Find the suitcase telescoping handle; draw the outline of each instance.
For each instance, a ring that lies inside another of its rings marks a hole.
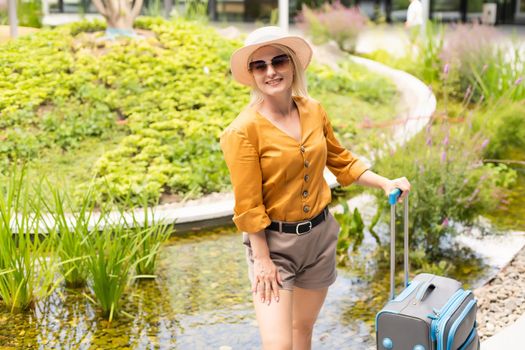
[[[389,203],[391,207],[390,228],[390,241],[391,245],[390,254],[390,300],[394,299],[395,295],[395,221],[396,203],[401,193],[401,189],[394,189],[389,195]],[[406,288],[408,285],[408,272],[408,242],[408,195],[404,200],[404,287]]]

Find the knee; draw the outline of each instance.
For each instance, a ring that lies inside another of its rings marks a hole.
[[[288,337],[268,337],[265,339],[263,339],[263,346],[264,350],[292,350],[292,341],[293,340]]]
[[[310,321],[311,320],[294,320],[293,323],[293,331],[303,335],[310,335],[311,337],[313,330],[314,320]]]

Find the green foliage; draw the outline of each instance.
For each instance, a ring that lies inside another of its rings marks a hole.
[[[473,100],[477,101],[482,97],[492,103],[499,98],[504,97],[513,101],[522,101],[525,97],[525,89],[522,84],[517,83],[525,76],[525,55],[518,40],[514,40],[510,45],[501,43],[503,35],[493,27],[473,24],[475,25],[458,25],[447,34],[447,44],[441,52],[441,58],[443,62],[450,65],[451,69],[456,71],[459,76],[455,89],[459,91],[467,91],[471,85],[475,87]]]
[[[373,74],[364,67],[355,63],[348,59],[339,63],[340,68],[337,72],[325,65],[321,65],[313,63],[308,69],[308,86],[312,95],[320,93],[330,92],[345,95],[351,95],[362,99],[372,104],[378,105],[390,102],[396,94],[396,88],[394,84],[383,76]]]
[[[92,199],[92,191],[87,191],[84,195],[79,209],[76,213],[71,208],[71,199],[63,192],[56,188],[49,186],[53,196],[53,203],[47,203],[43,197],[39,198],[47,210],[54,223],[54,226],[47,225],[47,231],[54,241],[55,247],[55,253],[61,260],[60,270],[67,286],[75,288],[85,286],[88,279],[88,273],[86,260],[89,255],[88,245],[87,241],[92,230],[96,231],[96,225],[91,226],[91,220],[94,209],[94,203]]]
[[[0,296],[4,305],[12,312],[18,312],[23,311],[34,305],[35,301],[51,294],[61,280],[55,280],[55,275],[57,265],[50,254],[52,247],[50,239],[39,239],[40,228],[39,223],[41,216],[38,202],[34,201],[28,194],[27,189],[23,186],[25,174],[25,169],[15,168],[7,177],[0,187]]]
[[[103,20],[99,19],[95,19],[90,21],[86,20],[73,23],[69,25],[69,29],[71,36],[75,36],[81,33],[90,33],[94,32],[103,31],[107,28],[107,23]]]
[[[42,2],[38,0],[17,0],[17,13],[19,24],[20,26],[31,27],[35,27],[40,28],[42,25]]]
[[[180,19],[169,22],[160,18],[143,17],[136,19],[135,26],[149,32],[148,36],[139,40],[101,41],[106,24],[102,21],[82,22],[50,30],[45,30],[9,43],[0,48],[0,169],[17,160],[34,160],[59,149],[64,154],[76,153],[94,140],[104,140],[125,134],[117,146],[107,150],[93,165],[94,182],[93,192],[98,205],[111,201],[122,205],[129,199],[131,205],[141,205],[143,197],[153,204],[163,195],[177,194],[186,198],[229,189],[229,177],[218,142],[219,133],[230,123],[249,100],[249,90],[229,79],[229,59],[232,51],[242,44],[221,38],[214,29]],[[326,67],[312,65],[308,78],[312,95],[352,95],[361,100],[352,105],[356,110],[359,103],[368,103],[374,107],[391,102],[396,90],[393,85],[352,63],[342,63],[341,72],[336,74]],[[353,122],[333,123],[342,135],[355,134]],[[76,194],[72,200],[82,203],[82,194],[91,184],[75,185]]]
[[[122,296],[130,280],[130,275],[134,268],[133,255],[135,241],[129,232],[124,231],[122,225],[117,225],[113,228],[106,228],[101,232],[91,232],[90,237],[87,241],[88,245],[88,251],[91,253],[87,259],[87,265],[91,278],[91,287],[97,303],[102,310],[103,316],[110,321],[114,318],[118,316],[121,308]]]
[[[42,5],[41,1],[37,0],[16,0],[17,11],[18,25],[25,27],[33,27],[40,28],[42,25],[41,18],[42,20]],[[8,25],[8,14],[7,7],[4,9],[0,10],[0,25]],[[4,4],[8,4],[5,1]]]
[[[356,207],[351,215],[348,205],[346,201],[341,201],[340,203],[343,207],[343,213],[335,213],[334,216],[341,226],[341,232],[340,230],[337,246],[337,259],[339,264],[342,265],[348,260],[348,254],[350,249],[355,253],[361,244],[364,238],[364,224],[360,213]]]
[[[151,16],[155,17],[162,16],[163,14],[163,7],[161,3],[161,0],[153,0],[148,2],[147,6],[144,10],[144,14],[147,16]]]
[[[513,103],[504,99],[493,106],[491,106],[476,119],[476,127],[483,130],[489,141],[488,146],[485,152],[486,158],[497,159],[521,159],[521,154],[525,148],[525,103],[522,101]]]
[[[454,234],[452,222],[472,223],[481,212],[492,209],[497,205],[499,196],[498,185],[506,175],[506,171],[481,163],[483,149],[485,145],[481,133],[473,134],[468,125],[470,121],[452,127],[447,123],[438,123],[434,120],[427,128],[425,132],[419,134],[396,151],[385,149],[381,154],[390,154],[390,156],[380,158],[375,166],[376,171],[388,177],[395,177],[402,174],[411,180],[412,187],[410,202],[410,231],[412,235],[411,244],[415,247],[422,247],[431,258],[439,255],[439,246],[441,238],[446,234]],[[378,203],[384,203],[382,193]]]
[[[173,225],[164,223],[160,220],[156,219],[153,211],[147,207],[147,201],[144,201],[141,216],[143,220],[141,223],[138,217],[140,212],[133,210],[131,212],[131,219],[129,230],[137,243],[137,248],[133,257],[136,265],[136,278],[154,278],[157,264],[157,259],[161,244],[165,242],[170,236],[174,232]]]
[[[188,20],[197,20],[203,22],[207,22],[208,18],[208,14],[207,10],[208,6],[208,0],[185,0],[184,7],[184,11],[182,17]]]

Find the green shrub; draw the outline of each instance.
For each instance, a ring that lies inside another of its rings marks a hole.
[[[415,247],[422,247],[430,257],[439,257],[441,238],[446,234],[455,234],[452,222],[472,223],[480,213],[495,207],[498,202],[498,186],[507,175],[506,171],[482,163],[482,154],[486,143],[481,133],[473,134],[469,126],[470,121],[452,126],[446,122],[438,124],[435,119],[426,129],[396,151],[385,149],[381,152],[386,156],[381,157],[374,166],[376,171],[388,177],[406,176],[411,182],[412,188],[410,199],[410,228],[412,236],[411,244]],[[383,194],[378,194],[379,203],[385,203]]]
[[[520,159],[525,149],[525,104],[523,101],[513,103],[509,101],[504,100],[497,102],[497,106],[491,106],[476,119],[477,127],[483,130],[490,141],[485,152],[486,158],[497,159]]]

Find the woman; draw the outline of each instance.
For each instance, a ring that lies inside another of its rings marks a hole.
[[[248,36],[243,47],[233,53],[231,59],[231,71],[235,80],[252,88],[252,101],[224,131],[221,136],[221,146],[229,169],[235,197],[234,222],[243,235],[252,286],[254,306],[264,349],[310,349],[313,326],[324,301],[328,287],[336,280],[336,244],[340,227],[326,208],[331,200],[330,189],[323,176],[325,165],[332,171],[341,185],[345,186],[354,182],[367,186],[381,188],[388,194],[396,187],[403,191],[402,199],[408,192],[411,186],[405,178],[390,180],[372,172],[337,141],[326,113],[319,103],[308,96],[305,81],[304,71],[311,59],[312,51],[308,43],[300,37],[287,35],[279,27],[264,27],[256,30]]]

